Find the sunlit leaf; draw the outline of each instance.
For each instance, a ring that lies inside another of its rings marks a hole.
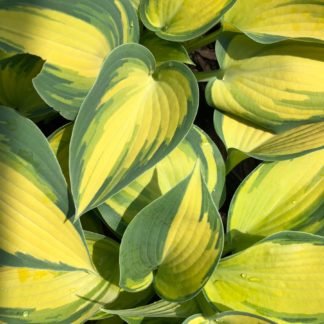
[[[0,225],[1,229],[0,246],[0,319],[7,323],[52,323],[54,318],[59,322],[81,322],[99,309],[100,305],[92,300],[104,303],[114,300],[118,294],[118,245],[101,237],[100,241],[90,236],[89,246],[90,258],[79,222],[72,222],[67,186],[57,161],[42,133],[31,121],[21,116],[12,109],[1,107],[0,140]],[[103,260],[106,266],[101,268]]]
[[[221,220],[200,173],[199,163],[194,168],[193,173],[175,187],[141,211],[134,219],[127,228],[121,242],[120,258],[121,276],[120,283],[122,288],[129,291],[136,291],[144,289],[153,281],[157,293],[165,299],[172,301],[183,301],[191,298],[199,292],[215,267],[222,251],[223,241],[223,232]]]
[[[195,126],[190,131],[184,140],[169,154],[157,164],[154,168],[147,171],[99,207],[99,210],[107,223],[113,230],[122,235],[127,226],[139,211],[174,187],[187,176],[191,173],[194,166],[198,159],[200,160],[201,170],[209,191],[216,205],[218,206],[222,195],[225,178],[224,163],[220,153],[213,141],[201,130]]]
[[[324,203],[323,199],[324,195],[324,168],[323,164],[324,158],[324,150],[305,155],[291,160],[269,163],[264,163],[255,170],[242,182],[235,195],[230,205],[228,220],[228,232],[232,249],[240,250],[247,246],[264,237],[285,230],[296,230],[320,235],[324,235]]]
[[[203,289],[207,297],[219,310],[236,310],[267,317],[278,323],[298,322],[303,323],[322,323],[324,319],[324,237],[298,232],[281,232],[266,239],[241,252],[222,260]]]
[[[200,314],[193,315],[183,322],[183,324],[241,324],[245,323],[250,324],[276,324],[269,320],[262,317],[247,313],[241,312],[233,312],[229,311],[229,312],[220,313],[211,317],[206,317]]]
[[[221,68],[216,77],[209,82],[206,90],[206,94],[209,104],[227,113],[238,117],[266,130],[280,132],[300,125],[323,120],[324,114],[324,46],[319,43],[288,41],[265,45],[254,42],[242,34],[227,33],[220,37],[216,44],[216,54]]]
[[[256,41],[263,43],[270,43],[279,41],[288,38],[296,38],[308,40],[320,40],[324,41],[324,4],[322,0],[237,0],[233,7],[227,12],[223,18],[223,23],[240,30]]]
[[[277,134],[257,128],[226,115],[216,111],[214,113],[214,121],[215,129],[225,145],[228,151],[227,171],[229,171],[241,160],[250,156],[257,159],[273,161],[286,159],[295,157],[317,150],[324,148],[324,121],[299,126],[281,133]]]
[[[156,0],[154,1],[148,0],[141,1],[139,11],[144,25],[149,29],[155,32],[160,37],[168,40],[177,41],[183,41],[195,38],[203,34],[211,28],[215,26],[225,12],[232,6],[235,1],[233,0],[207,0],[203,1],[183,0]]]
[[[74,119],[82,102],[93,84],[98,74],[104,59],[114,47],[124,43],[138,41],[138,20],[135,10],[128,0],[105,1],[97,0],[81,0],[77,1],[51,0],[36,1],[32,0],[0,0],[0,49],[7,51],[25,52],[39,56],[46,62],[41,72],[33,82],[38,92],[48,105],[59,111],[63,116],[69,119]]]
[[[107,58],[93,88],[82,105],[73,129],[70,150],[70,168],[71,186],[78,215],[102,203],[160,160],[172,150],[185,136],[190,129],[196,114],[198,103],[198,87],[193,73],[183,64],[176,62],[167,62],[156,68],[153,56],[145,47],[135,44],[126,44],[115,49]]]

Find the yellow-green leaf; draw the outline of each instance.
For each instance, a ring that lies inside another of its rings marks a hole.
[[[281,232],[270,237],[239,253],[222,260],[203,290],[207,297],[219,310],[236,310],[267,317],[278,323],[324,323],[324,237],[298,232]]]
[[[324,235],[324,204],[323,200],[324,194],[324,149],[290,160],[262,164],[255,170],[243,181],[235,194],[230,206],[227,231],[229,236],[231,248],[236,251],[252,244],[256,241],[269,235],[285,230],[293,230],[306,232],[320,235]]]
[[[199,162],[192,173],[175,187],[160,198],[149,205],[138,214],[127,228],[122,239],[120,254],[120,264],[121,274],[120,283],[121,287],[128,291],[139,291],[150,285],[153,280],[153,271],[155,272],[154,279],[154,287],[158,294],[165,299],[171,301],[181,301],[189,299],[198,294],[218,262],[223,246],[223,233],[222,222],[206,186],[200,173]]]
[[[65,178],[68,184],[70,182],[69,171],[69,146],[73,127],[73,123],[69,123],[61,127],[51,134],[48,138],[49,143],[60,165]]]
[[[40,71],[44,62],[37,57],[25,54],[19,54],[7,57],[0,57],[0,104],[4,106],[10,107],[15,109],[25,116],[36,122],[41,120],[53,113],[54,110],[47,106],[37,93],[32,84],[32,80]]]
[[[216,25],[224,13],[234,4],[235,0],[207,0],[203,1],[185,0],[143,0],[140,4],[139,11],[144,25],[149,29],[155,32],[160,37],[168,40],[177,41],[185,41],[199,36],[203,34],[215,25]]]
[[[214,121],[215,129],[225,145],[228,151],[227,171],[230,171],[239,161],[239,156],[243,159],[249,156],[253,157],[257,159],[273,161],[286,159],[295,157],[317,150],[324,148],[324,121],[320,122],[303,125],[296,127],[278,134],[263,130],[216,111],[214,113]]]
[[[146,47],[151,51],[155,58],[158,63],[169,61],[176,61],[189,64],[194,64],[191,59],[186,49],[182,44],[169,41],[159,38],[155,34],[150,32],[146,32],[142,38],[141,36],[141,44]]]
[[[301,42],[288,40],[283,42],[267,45],[256,43],[242,34],[226,33],[221,36],[216,44],[216,54],[221,68],[216,77],[209,82],[206,91],[206,96],[209,103],[218,109],[270,131],[279,132],[301,125],[318,121],[323,121],[324,115],[324,46],[319,43]]]
[[[0,225],[1,229],[0,244],[0,320],[7,323],[21,322],[36,323],[52,323],[54,318],[59,322],[80,322],[97,311],[100,305],[91,300],[107,303],[117,297],[119,290],[116,282],[118,278],[118,247],[114,246],[114,252],[104,251],[104,256],[99,243],[93,242],[89,249],[92,256],[90,257],[79,222],[72,220],[67,186],[62,173],[46,139],[40,131],[32,122],[11,109],[1,106],[0,141]],[[103,256],[107,267],[100,270],[96,269]],[[106,275],[114,272],[114,276]],[[110,258],[109,264],[106,258]]]
[[[200,314],[193,315],[183,322],[183,324],[246,324],[274,324],[276,323],[263,317],[258,316],[243,312],[229,311],[227,312],[219,313],[216,315],[210,317],[206,317]]]
[[[128,0],[105,1],[97,0],[82,0],[75,2],[60,0],[43,0],[39,3],[32,0],[0,0],[0,49],[7,51],[25,52],[39,56],[46,62],[40,74],[34,80],[34,84],[38,92],[48,105],[59,111],[63,116],[69,119],[74,119],[82,102],[93,84],[103,62],[105,58],[114,47],[124,43],[137,41],[139,32],[137,15],[134,8]]]
[[[270,43],[279,41],[288,38],[297,38],[303,40],[320,40],[324,41],[324,2],[321,0],[274,0],[270,1],[266,0],[237,0],[233,7],[225,14],[222,20],[225,26],[230,25],[227,27],[238,29],[256,41],[263,43]]]
[[[113,50],[106,60],[94,86],[82,105],[73,129],[70,148],[70,174],[72,191],[78,215],[99,205],[127,185],[142,173],[150,168],[166,155],[184,138],[191,127],[197,111],[198,101],[198,87],[193,73],[184,65],[178,62],[167,62],[156,68],[153,55],[143,46],[136,44],[125,44]]]
[[[160,300],[151,304],[149,304],[131,309],[107,310],[104,311],[124,317],[139,318],[185,318],[191,314],[200,311],[198,305],[194,299],[181,303],[169,302],[164,300]]]
[[[201,130],[196,126],[194,126],[183,141],[169,154],[163,159],[153,168],[147,171],[100,206],[98,208],[103,217],[109,226],[120,235],[122,235],[127,226],[139,211],[156,199],[170,190],[190,174],[198,159],[201,163],[201,171],[209,190],[217,207],[220,201],[225,179],[224,163],[221,155],[218,149],[211,139]]]

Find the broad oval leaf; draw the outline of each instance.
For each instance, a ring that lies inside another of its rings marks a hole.
[[[288,38],[295,38],[307,40],[320,40],[324,41],[324,4],[322,0],[274,0],[270,1],[266,0],[237,0],[233,7],[224,15],[222,21],[225,26],[228,25],[243,32],[254,40],[261,43],[270,43],[279,41]]]
[[[25,52],[39,56],[46,62],[41,72],[33,82],[38,92],[47,104],[58,110],[65,118],[74,119],[82,102],[93,84],[103,62],[108,53],[115,47],[121,44],[138,40],[139,29],[137,16],[134,8],[128,0],[105,1],[95,0],[82,0],[75,2],[60,0],[42,0],[41,2],[32,0],[0,0],[0,49],[7,51]]]
[[[264,240],[241,252],[222,260],[205,286],[204,291],[208,299],[220,310],[236,310],[267,317],[278,323],[296,322],[303,323],[322,323],[324,319],[324,237],[298,232],[282,232],[269,237]]]
[[[320,235],[324,235],[324,204],[323,200],[324,194],[324,169],[323,165],[324,157],[324,150],[315,152],[290,160],[262,164],[247,177],[241,184],[234,196],[229,209],[228,227],[227,229],[232,249],[236,251],[240,250],[260,239],[272,234],[285,230],[293,230],[306,232]]]
[[[142,210],[134,219],[127,228],[122,239],[120,254],[120,265],[121,273],[120,284],[123,289],[130,291],[136,291],[144,289],[153,281],[153,271],[155,271],[154,286],[157,293],[164,299],[171,301],[183,301],[191,298],[199,292],[215,267],[222,251],[223,243],[223,233],[222,222],[200,173],[199,162],[192,173],[174,188]]]
[[[197,111],[198,101],[198,87],[193,73],[183,64],[176,62],[167,62],[155,69],[154,56],[144,47],[137,44],[125,44],[112,51],[106,60],[99,76],[94,86],[84,102],[75,123],[72,134],[70,150],[70,167],[71,187],[78,215],[102,203],[160,160],[172,150],[185,136],[191,127]]]
[[[153,1],[147,0],[142,0],[139,9],[142,21],[147,28],[155,32],[160,37],[168,40],[177,41],[184,41],[192,39],[201,35],[217,24],[224,13],[234,4],[235,0],[207,0],[203,1],[183,0],[157,0]]]
[[[36,122],[40,121],[54,112],[54,110],[47,106],[33,87],[32,80],[40,71],[44,62],[37,57],[25,54],[19,54],[2,58],[0,56],[0,103],[1,105],[13,108],[20,112],[24,116],[29,118]]]
[[[218,149],[211,139],[201,130],[195,125],[190,131],[182,142],[169,154],[158,163],[154,168],[150,169],[136,179],[131,183],[108,200],[98,208],[101,214],[109,226],[120,235],[122,235],[127,226],[137,213],[153,201],[173,188],[187,176],[191,173],[195,164],[199,159],[201,167],[201,171],[209,190],[216,205],[218,206],[222,195],[225,179],[225,169],[222,157]]]
[[[216,77],[209,82],[206,91],[206,96],[209,104],[223,111],[267,130],[278,132],[295,127],[299,125],[324,120],[324,45],[317,43],[286,41],[269,45],[259,44],[254,42],[242,34],[227,33],[220,37],[216,44],[216,53],[221,69]]]
[[[215,129],[218,135],[222,140],[226,147],[228,152],[227,165],[227,171],[229,171],[240,161],[236,161],[235,157],[240,154],[242,159],[244,159],[250,156],[258,159],[271,161],[280,160],[297,157],[311,152],[317,150],[324,148],[324,122],[320,122],[303,125],[296,127],[278,134],[263,130],[238,120],[218,111],[214,111],[214,121]]]
[[[245,323],[250,324],[274,324],[276,323],[263,317],[243,312],[229,311],[228,312],[224,312],[210,317],[206,317],[200,314],[193,315],[183,322],[183,324],[241,324]]]
[[[116,283],[118,249],[107,266],[114,270],[114,278],[102,277],[106,270],[96,271],[97,258],[101,258],[101,253],[92,252],[92,259],[90,258],[79,221],[73,223],[70,215],[68,190],[63,175],[46,139],[37,127],[29,120],[21,116],[12,109],[1,107],[0,138],[0,182],[0,225],[1,229],[0,244],[0,317],[3,322],[52,323],[53,319],[67,322],[82,321],[99,309],[100,305],[91,301],[108,302],[117,297],[119,289]],[[98,245],[94,243],[91,252]]]

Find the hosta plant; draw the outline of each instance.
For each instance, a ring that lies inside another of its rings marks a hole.
[[[190,323],[324,323],[324,150],[324,0],[230,0],[224,1],[162,0],[0,0],[0,323]]]

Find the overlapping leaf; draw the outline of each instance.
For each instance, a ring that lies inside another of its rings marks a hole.
[[[70,179],[69,174],[69,147],[73,126],[73,122],[65,125],[58,129],[48,137],[49,143],[54,153],[55,154],[60,165],[65,178],[68,184]]]
[[[53,113],[53,110],[47,106],[37,93],[32,84],[32,80],[40,71],[43,64],[42,60],[34,56],[23,54],[19,55],[15,55],[7,57],[0,57],[0,104],[9,107],[14,108],[20,112],[23,115],[37,122],[52,113]]]
[[[155,201],[140,212],[127,228],[122,239],[120,255],[121,278],[120,283],[125,290],[136,291],[146,288],[153,280],[153,271],[155,272],[154,285],[157,293],[165,299],[172,301],[179,301],[189,299],[198,293],[215,267],[222,251],[223,241],[223,232],[221,220],[201,175],[198,163],[195,167],[193,173],[159,199]]]
[[[252,314],[241,312],[230,311],[226,312],[220,313],[211,317],[204,317],[203,315],[199,314],[190,317],[182,323],[185,324],[239,324],[247,323],[250,324],[275,324],[275,323],[263,317],[257,316]]]
[[[204,288],[206,295],[213,304],[222,311],[231,309],[268,317],[278,323],[298,322],[303,323],[322,323],[324,319],[324,237],[298,232],[282,232],[269,237],[244,251],[222,260]]]
[[[100,251],[103,247],[92,240],[90,244],[91,261],[78,220],[73,224],[70,214],[68,191],[64,178],[57,162],[45,138],[33,123],[10,108],[1,107],[0,140],[0,223],[1,227],[0,244],[0,320],[6,322],[50,323],[54,320],[69,322],[84,320],[99,308],[99,304],[91,302],[95,299],[106,303],[117,297],[119,289],[116,283],[118,272],[117,263],[118,247],[114,246],[114,252],[105,250],[105,255],[111,257],[111,263],[107,264],[108,273],[114,276],[106,276],[106,270],[98,272],[95,267],[102,255]]]
[[[176,61],[189,64],[194,64],[191,59],[186,49],[182,44],[169,41],[159,38],[155,34],[150,32],[146,32],[142,38],[141,36],[141,44],[150,50],[154,56],[158,64],[159,63],[170,61]]]
[[[32,0],[0,0],[0,49],[7,51],[25,52],[39,56],[46,62],[39,76],[34,80],[34,84],[41,97],[51,106],[60,112],[66,118],[73,119],[98,74],[104,59],[112,49],[118,45],[128,42],[137,41],[138,37],[138,22],[135,10],[128,0],[107,1],[93,0],[82,0],[75,2],[60,0],[44,0],[40,2]]]
[[[135,44],[126,44],[114,50],[108,57],[95,84],[82,106],[73,130],[70,149],[70,173],[72,190],[78,215],[102,203],[160,160],[172,150],[185,136],[191,127],[196,114],[198,102],[198,87],[193,74],[185,65],[177,62],[167,62],[155,69],[155,62],[153,56],[145,47]]]
[[[256,41],[263,43],[270,43],[282,40],[288,38],[296,38],[308,40],[320,40],[324,41],[324,4],[322,0],[274,0],[270,1],[266,0],[237,0],[233,7],[224,15],[223,20],[224,24],[240,30]]]
[[[324,150],[315,152],[290,160],[263,164],[250,174],[247,178],[240,186],[233,199],[229,210],[228,231],[232,248],[236,250],[240,250],[247,246],[264,237],[284,230],[294,230],[323,235],[324,233],[324,204],[323,200],[324,194],[324,181],[323,172]]]
[[[225,145],[228,151],[227,168],[229,172],[239,161],[237,158],[245,159],[249,156],[257,159],[274,161],[275,160],[281,160],[295,157],[317,150],[324,148],[324,122],[320,122],[302,125],[278,134],[263,130],[243,122],[215,110],[214,115],[214,121],[215,129]]]
[[[139,318],[185,318],[189,315],[199,311],[198,303],[193,299],[183,303],[177,303],[160,300],[151,304],[146,305],[138,307],[131,309],[109,310],[105,310],[106,312],[117,315],[122,317]]]
[[[209,190],[216,205],[219,205],[225,179],[224,178],[225,173],[223,160],[219,151],[210,138],[201,130],[195,126],[190,131],[184,140],[169,154],[156,165],[155,168],[147,171],[99,207],[99,210],[104,218],[111,228],[115,230],[118,234],[122,235],[128,224],[135,216],[142,209],[156,199],[167,192],[174,187],[187,176],[189,175],[198,159],[201,161],[201,170]]]
[[[254,42],[242,34],[228,33],[222,36],[216,44],[216,53],[221,69],[217,77],[209,82],[206,92],[207,99],[210,104],[223,111],[271,131],[278,132],[304,124],[324,120],[324,48],[322,44],[305,42],[289,41],[265,45]]]
[[[201,2],[202,1],[184,0],[156,0],[152,1],[148,0],[143,0],[140,4],[139,9],[142,21],[147,28],[155,32],[160,37],[168,40],[177,41],[183,41],[195,38],[201,35],[217,24],[223,14],[232,6],[235,1],[233,0],[208,0]]]

